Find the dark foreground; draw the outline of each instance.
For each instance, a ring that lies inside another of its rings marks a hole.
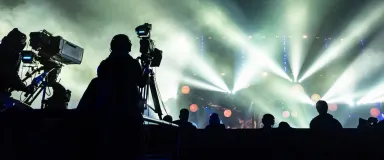
[[[179,128],[159,125],[146,125],[139,136],[128,126],[112,132],[106,131],[105,117],[97,117],[71,111],[50,113],[37,111],[30,113],[0,114],[0,136],[0,150],[2,159],[16,159],[20,158],[37,159],[67,159],[84,158],[91,159],[95,158],[120,159],[133,159],[130,155],[152,156],[151,160],[159,158],[166,159],[291,159],[366,159],[384,159],[382,143],[384,144],[383,134],[377,131],[365,131],[354,129],[346,129],[339,133],[325,132],[314,132],[306,129],[292,130],[274,130],[270,131],[254,130],[230,130],[218,131],[194,130],[180,132]]]

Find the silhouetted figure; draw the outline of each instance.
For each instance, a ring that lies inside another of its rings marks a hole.
[[[113,155],[123,154],[124,150],[127,151],[126,148],[120,146],[130,144],[134,150],[129,151],[133,153],[139,153],[139,146],[142,134],[141,133],[143,122],[142,112],[144,107],[140,105],[142,99],[138,87],[143,87],[147,83],[142,75],[142,69],[140,63],[129,54],[132,45],[127,35],[121,34],[118,35],[114,36],[110,44],[110,48],[111,52],[108,58],[101,62],[97,70],[98,77],[92,80],[79,103],[77,110],[81,111],[90,112],[90,111],[98,113],[100,121],[101,131],[104,138],[103,146],[116,153]],[[108,145],[114,145],[112,147]]]
[[[271,114],[264,114],[262,118],[263,128],[264,129],[272,129],[272,128],[275,123],[275,119],[273,115]]]
[[[190,122],[188,122],[189,116],[189,110],[187,109],[181,109],[180,112],[179,116],[179,120],[174,121],[173,123],[178,124],[180,128],[185,129],[196,129],[196,127]]]
[[[310,123],[310,129],[319,130],[337,130],[342,129],[342,126],[340,122],[334,118],[333,117],[333,116],[327,113],[328,109],[328,105],[325,101],[321,100],[316,103],[316,108],[319,114],[319,115],[312,119],[312,120]]]
[[[0,73],[1,79],[0,88],[0,92],[7,91],[11,88],[15,90],[22,91],[26,91],[27,87],[22,81],[20,77],[18,72],[21,64],[21,56],[20,54],[26,45],[26,35],[18,30],[19,29],[15,28],[10,32],[1,40],[0,47]]]
[[[360,118],[359,119],[359,124],[357,128],[360,129],[372,129],[376,128],[378,123],[378,119],[374,117],[369,117],[368,120],[367,120]]]
[[[119,109],[120,110],[128,110],[132,113],[141,113],[142,108],[139,108],[139,103],[142,98],[138,89],[137,86],[143,87],[146,82],[143,78],[140,63],[129,54],[132,45],[130,40],[129,40],[128,36],[121,34],[114,36],[111,42],[111,52],[108,58],[102,61],[99,66],[97,70],[98,79],[94,79],[92,83],[97,87],[97,94],[94,98],[97,100],[92,104],[86,104],[89,105],[93,105],[92,109],[93,108],[99,109],[100,108],[111,110]],[[79,104],[78,108],[81,109],[84,107],[87,108],[91,106],[82,106]]]
[[[61,111],[66,110],[68,106],[68,102],[69,102],[71,97],[71,93],[70,91],[65,89],[61,84],[57,82],[53,82],[54,83],[50,84],[51,88],[52,86],[53,92],[52,96],[45,101],[46,105],[44,109],[46,110],[57,111]]]
[[[163,117],[163,120],[167,122],[172,123],[173,121],[173,120],[172,116],[168,115],[167,115]]]
[[[280,122],[278,128],[281,129],[291,129],[291,126],[286,122]]]
[[[10,89],[15,90],[27,92],[31,92],[28,88],[22,81],[19,75],[19,70],[21,63],[21,57],[20,53],[26,45],[26,35],[18,30],[19,29],[15,28],[10,32],[1,40],[0,47],[0,78],[1,76],[0,85],[0,111],[6,108],[2,108],[4,103],[10,102],[9,98],[11,97]]]
[[[220,123],[220,119],[218,114],[216,113],[212,113],[210,116],[209,122],[209,126],[208,124],[205,129],[210,130],[223,130],[225,129],[225,125]]]
[[[380,121],[376,124],[375,130],[376,129],[377,129],[381,131],[384,130],[384,121],[382,120]]]

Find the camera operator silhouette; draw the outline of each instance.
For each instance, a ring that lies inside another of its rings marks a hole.
[[[22,81],[18,73],[21,63],[21,56],[20,54],[26,45],[26,35],[18,30],[19,29],[15,28],[3,38],[0,45],[0,73],[1,77],[0,90],[0,106],[5,103],[5,102],[11,95],[10,91],[13,90],[21,91],[30,93],[35,89],[33,88],[27,87]]]
[[[145,86],[146,82],[142,75],[142,70],[139,62],[132,57],[129,53],[132,45],[130,39],[125,34],[120,34],[115,36],[114,36],[110,44],[110,48],[111,52],[107,59],[103,60],[98,67],[97,72],[98,77],[92,80],[79,103],[78,110],[99,109],[112,111],[117,109],[129,111],[132,113],[142,113],[139,104],[142,98],[137,87],[141,87]]]
[[[132,44],[128,36],[123,34],[115,35],[110,44],[111,53],[106,59],[101,62],[97,70],[97,77],[92,80],[82,97],[77,108],[77,110],[83,113],[96,112],[98,116],[97,116],[100,129],[103,139],[102,145],[107,148],[109,152],[113,152],[113,155],[123,154],[128,149],[120,146],[132,145],[135,150],[129,149],[132,153],[139,153],[139,146],[141,143],[141,131],[143,123],[142,110],[140,103],[142,99],[138,87],[142,87],[145,86],[146,82],[142,73],[142,69],[139,62],[133,58],[130,54]]]

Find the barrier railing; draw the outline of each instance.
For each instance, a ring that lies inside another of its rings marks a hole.
[[[165,121],[156,119],[143,115],[144,121],[157,124],[162,125],[167,125],[175,127],[178,127],[178,125]]]

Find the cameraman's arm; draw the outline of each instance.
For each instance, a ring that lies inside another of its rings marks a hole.
[[[26,92],[27,87],[23,82],[18,74],[17,73],[15,74],[10,75],[11,81],[11,85],[12,89],[19,91],[23,91]]]

